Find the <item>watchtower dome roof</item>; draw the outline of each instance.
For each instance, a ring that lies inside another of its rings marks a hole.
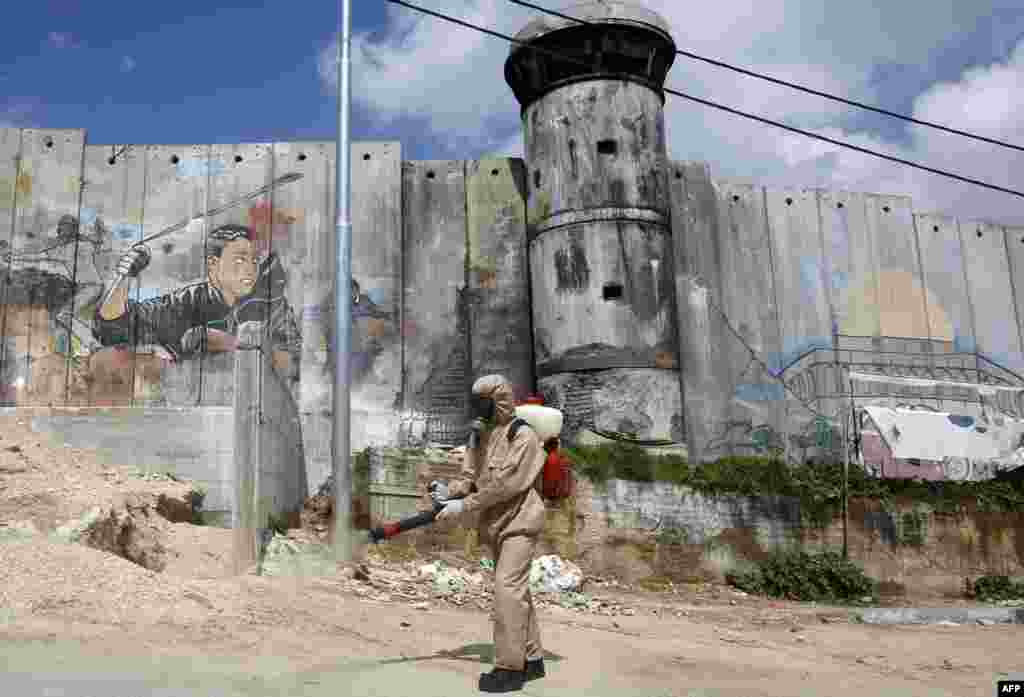
[[[575,82],[599,80],[615,80],[642,84],[656,91],[664,101],[664,81],[675,57],[676,48],[667,22],[656,13],[639,4],[617,0],[591,0],[570,6],[558,12],[573,20],[544,13],[537,16],[518,32],[505,64],[505,77],[523,110],[551,91]]]
[[[618,0],[590,0],[587,2],[577,3],[562,9],[558,9],[558,13],[589,23],[632,26],[657,31],[674,45],[669,24],[658,14],[640,4]],[[580,26],[582,23],[547,14],[541,14],[525,25],[514,37],[517,42],[530,42],[558,30]],[[514,42],[510,48],[510,55],[522,46]]]

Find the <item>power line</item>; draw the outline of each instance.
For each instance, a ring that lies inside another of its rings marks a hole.
[[[1014,144],[913,117],[807,87],[690,52],[676,49],[676,54],[749,76],[827,99],[919,125],[1014,150],[1024,153],[1024,147]],[[591,25],[596,23],[576,18],[523,0],[507,0],[512,3],[533,9],[546,14],[582,24]]]
[[[1014,190],[927,166],[908,160],[830,138],[779,122],[745,112],[665,87],[664,92],[696,102],[703,105],[786,130],[814,139],[928,172],[974,185],[1024,198],[1024,192]],[[404,0],[387,0],[387,1],[439,19],[495,37],[517,45],[528,47],[534,51],[589,68],[589,64],[581,60],[521,41],[502,33],[438,12],[415,5]]]

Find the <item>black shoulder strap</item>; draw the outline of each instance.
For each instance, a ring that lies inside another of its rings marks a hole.
[[[528,422],[518,417],[513,420],[510,426],[508,433],[508,441],[512,442],[519,430],[524,426],[529,427]]]

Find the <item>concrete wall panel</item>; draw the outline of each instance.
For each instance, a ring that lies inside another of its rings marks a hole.
[[[792,390],[784,392],[784,438],[782,444],[788,458],[802,459],[803,454],[792,436],[806,434],[818,413],[824,413],[829,406],[821,401],[812,401],[817,394],[830,391],[828,384],[818,378],[819,370],[812,364],[830,359],[830,352],[815,352],[794,365],[797,359],[815,349],[828,349],[832,347],[831,313],[826,285],[828,276],[820,224],[820,212],[817,192],[805,189],[768,189],[766,193],[766,205],[772,244],[772,254],[777,306],[779,313],[782,350],[776,364],[783,370],[782,377]],[[797,390],[797,382],[811,375],[815,377],[813,389]]]
[[[523,399],[534,390],[530,295],[525,213],[525,167],[520,159],[489,159],[467,163],[467,238],[469,261],[471,370],[473,377],[493,373],[504,374],[515,385],[517,398]]]
[[[8,348],[1,383],[15,385],[15,399],[19,405],[64,404],[68,361],[68,354],[59,352],[60,343],[68,339],[62,315],[71,315],[74,301],[75,253],[85,132],[80,130],[25,129],[22,134],[17,185],[17,196],[10,247],[9,285],[5,299],[6,317],[4,332]]]
[[[274,143],[274,177],[280,177],[293,172],[303,175],[300,180],[275,188],[272,194],[272,210],[263,217],[272,227],[272,247],[283,263],[288,279],[285,289],[285,297],[295,313],[300,327],[301,347],[299,393],[298,398],[309,487],[313,491],[325,481],[332,468],[331,446],[333,371],[333,350],[332,346],[335,239],[335,142]],[[352,428],[353,447],[361,440],[357,421]],[[357,256],[353,261],[353,270],[357,269]],[[353,177],[354,186],[359,186],[359,180]]]
[[[728,420],[731,388],[727,363],[719,355],[727,332],[715,307],[721,302],[722,288],[718,201],[706,163],[676,162],[669,167],[673,261],[678,312],[679,349],[686,436],[689,458],[696,463],[715,458],[708,448],[714,432]]]
[[[781,384],[752,359],[750,349],[775,372],[780,366],[770,364],[782,353],[773,273],[772,247],[766,215],[765,190],[761,187],[729,180],[716,180],[714,184],[720,217],[720,238],[722,266],[722,307],[741,340],[727,329],[721,351],[727,358],[732,398],[728,428],[719,430],[715,441],[719,454],[766,454],[781,430],[781,409],[784,396]]]
[[[918,245],[909,197],[869,195],[864,198],[869,229],[873,232],[879,265],[879,310],[881,336],[929,339],[929,331],[925,307],[925,298],[918,252]]]
[[[10,255],[17,198],[22,187],[18,186],[18,168],[22,135],[21,129],[4,128],[0,130],[0,405],[16,405],[16,389],[13,383],[16,378],[13,367],[9,367],[11,363],[16,362],[15,333],[11,332],[11,341],[7,340],[7,326],[9,321],[13,325],[21,325],[20,318],[10,311],[7,302],[9,286],[6,280],[10,277],[12,256]]]
[[[972,351],[974,346],[974,324],[965,279],[964,258],[959,235],[959,223],[953,218],[924,214],[914,216],[920,246],[923,271],[923,282],[929,322],[929,335],[933,341],[948,342],[949,348],[961,351]]]
[[[1018,332],[1022,347],[1024,347],[1024,226],[1004,227],[1005,240],[1009,262],[1011,283],[1014,295],[1016,316],[1018,325]]]
[[[403,407],[407,411],[432,413],[453,426],[464,421],[467,396],[471,385],[466,330],[465,286],[466,244],[466,196],[465,163],[460,161],[403,162],[404,288],[404,367]]]
[[[776,294],[779,312],[782,341],[782,355],[777,365],[783,367],[808,350],[819,347],[832,348],[830,313],[826,288],[826,270],[821,240],[817,194],[811,190],[770,190],[766,190],[766,205],[772,244]]]
[[[819,197],[824,252],[827,260],[826,276],[838,333],[850,336],[876,337],[881,335],[881,321],[879,303],[879,268],[874,236],[869,228],[867,196],[859,193],[822,191]]]
[[[145,146],[86,146],[84,176],[86,182],[80,218],[81,232],[78,248],[77,280],[80,295],[75,308],[74,340],[89,352],[87,364],[82,367],[88,378],[89,386],[85,401],[89,404],[128,406],[134,403],[152,403],[159,400],[163,362],[155,353],[135,351],[131,331],[124,337],[127,344],[103,347],[94,334],[95,315],[121,255],[142,239],[144,232],[144,211],[147,159]],[[71,393],[73,401],[79,392],[77,369],[72,367]],[[140,284],[137,280],[130,285],[129,298],[138,302]]]
[[[402,172],[401,147],[398,142],[353,143],[352,150],[353,176],[352,208],[353,236],[352,258],[353,278],[359,285],[359,298],[353,309],[353,387],[352,396],[354,437],[353,448],[394,442],[397,429],[397,412],[402,386],[401,319],[402,289]]]
[[[993,224],[976,222],[962,222],[960,226],[961,239],[963,247],[969,297],[976,322],[976,336],[978,351],[989,359],[1018,373],[1022,372],[1021,344],[1017,325],[1009,263],[1003,229]]]

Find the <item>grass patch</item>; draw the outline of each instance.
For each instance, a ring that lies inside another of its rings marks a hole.
[[[662,576],[650,576],[639,580],[637,584],[641,589],[652,592],[669,592],[673,587],[673,583],[669,578]]]
[[[729,584],[749,593],[800,601],[860,601],[867,597],[874,598],[876,594],[876,583],[865,574],[860,566],[843,558],[840,553],[829,551],[813,554],[800,550],[783,550],[775,553],[766,560],[742,570],[726,573],[726,579]]]
[[[976,599],[986,602],[1024,599],[1024,583],[1013,582],[1008,576],[984,576],[974,582],[974,594]]]
[[[645,482],[661,481],[688,487],[705,495],[784,496],[798,498],[805,521],[820,528],[828,525],[841,510],[843,463],[822,462],[788,465],[780,459],[764,457],[729,457],[705,464],[691,464],[679,455],[654,455],[644,448],[629,444],[614,443],[571,448],[566,451],[576,473],[602,487],[611,479]],[[855,463],[850,464],[848,481],[850,498],[881,500],[886,510],[892,510],[899,499],[927,505],[930,512],[950,514],[972,509],[982,512],[1011,512],[1024,510],[1024,481],[923,481],[873,478]],[[918,545],[924,541],[924,514],[919,508],[899,521],[906,532],[905,544]]]

